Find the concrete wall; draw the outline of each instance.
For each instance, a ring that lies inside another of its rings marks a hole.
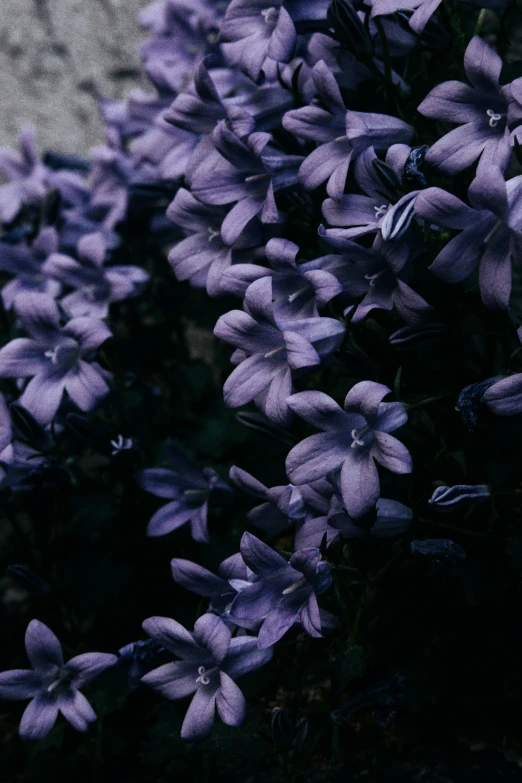
[[[139,10],[149,4],[149,0],[0,0],[0,146],[16,145],[19,128],[28,123],[36,125],[40,149],[85,154],[89,147],[102,141],[102,128],[95,100],[96,90],[110,98],[124,98],[133,87],[147,85],[141,77],[139,47],[148,34],[137,26],[136,19]]]

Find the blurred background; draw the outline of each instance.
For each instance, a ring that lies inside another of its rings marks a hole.
[[[96,103],[96,94],[111,98],[123,98],[135,87],[147,85],[140,72],[140,44],[147,34],[138,27],[137,16],[150,0],[0,0],[0,93],[2,104],[0,115],[0,146],[18,146],[17,139],[21,127],[29,123],[36,126],[39,146],[42,151],[51,150],[67,153],[86,154],[90,146],[100,143],[103,138],[102,125]]]

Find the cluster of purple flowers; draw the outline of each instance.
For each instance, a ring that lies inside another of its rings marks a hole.
[[[142,12],[140,23],[154,36],[142,49],[144,69],[157,93],[135,93],[125,102],[101,102],[108,140],[95,151],[87,173],[75,159],[39,159],[31,131],[22,133],[21,154],[1,151],[0,168],[10,180],[0,188],[0,269],[12,276],[1,290],[5,310],[11,311],[18,335],[0,349],[0,378],[16,379],[7,398],[0,397],[1,463],[7,482],[10,467],[36,457],[19,448],[8,405],[16,401],[47,433],[60,424],[60,411],[70,403],[86,413],[111,394],[111,374],[94,356],[110,335],[111,304],[142,294],[149,276],[140,266],[117,263],[118,229],[132,202],[149,204],[160,194],[176,193],[166,213],[152,211],[147,227],[150,242],[165,249],[175,277],[214,296],[236,296],[237,307],[219,316],[213,334],[234,349],[223,392],[226,405],[236,409],[252,402],[274,426],[308,432],[286,456],[287,484],[269,488],[237,465],[230,469],[230,483],[260,502],[248,513],[248,523],[272,539],[283,531],[293,545],[285,556],[247,531],[237,553],[220,564],[218,575],[187,559],[172,559],[172,577],[182,587],[210,601],[191,633],[173,619],[152,616],[142,626],[170,659],[142,676],[142,681],[171,700],[193,695],[181,733],[192,741],[209,734],[216,710],[223,722],[237,727],[245,718],[245,699],[234,679],[269,662],[277,642],[293,628],[314,638],[334,630],[337,619],[317,603],[332,583],[328,551],[342,540],[398,536],[411,526],[414,511],[395,494],[390,474],[411,474],[415,467],[408,447],[392,433],[408,425],[408,404],[390,400],[391,388],[367,376],[343,389],[344,403],[313,387],[320,367],[331,368],[345,347],[352,327],[374,310],[392,311],[400,324],[389,338],[389,350],[439,336],[436,304],[415,287],[417,265],[430,242],[437,250],[429,270],[445,283],[477,282],[484,308],[509,309],[513,266],[522,264],[522,175],[508,177],[510,160],[522,136],[522,79],[499,85],[502,59],[482,38],[473,36],[465,49],[463,80],[444,81],[426,94],[418,107],[434,143],[423,145],[411,123],[393,113],[393,101],[382,101],[385,112],[360,103],[361,85],[383,85],[398,103],[410,89],[394,66],[442,35],[436,15],[440,0],[350,0],[197,1],[161,0]],[[78,688],[118,660],[112,655],[83,654],[64,664],[59,641],[41,622],[30,623],[25,642],[34,670],[0,674],[0,698],[33,698],[22,719],[21,735],[35,740],[49,732],[59,711],[81,732],[96,716]],[[207,505],[232,491],[211,467],[201,469],[169,438],[164,447],[171,466],[146,468],[135,478],[143,489],[167,501],[149,520],[148,536],[166,535],[189,522],[194,541],[208,544]],[[522,411],[522,374],[487,378],[473,394],[497,416],[510,416]],[[442,512],[489,498],[488,485],[437,486],[429,503]],[[318,237],[314,246],[296,244],[295,215]],[[460,198],[459,176],[473,168],[466,201]],[[23,231],[26,215],[39,214],[38,232]],[[435,120],[457,126],[437,137]],[[502,10],[504,0],[490,0],[485,7]],[[52,196],[59,203],[52,213],[45,208]]]

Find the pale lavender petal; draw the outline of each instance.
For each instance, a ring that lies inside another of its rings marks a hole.
[[[41,740],[48,734],[54,725],[59,712],[57,702],[47,694],[39,694],[27,706],[22,716],[19,729],[20,737],[25,740]]]
[[[167,663],[149,672],[142,677],[141,681],[168,699],[174,700],[185,697],[193,693],[198,689],[199,685],[197,681],[198,675],[198,665],[197,661],[186,662],[181,660],[180,662]]]
[[[201,686],[196,692],[187,711],[181,730],[181,736],[183,740],[196,741],[204,739],[211,731],[214,721],[216,697],[219,685]]]
[[[374,432],[374,436],[377,446],[372,451],[374,457],[382,466],[395,473],[403,474],[412,472],[413,468],[412,458],[407,448],[400,441],[390,434],[379,432]]]
[[[177,485],[178,481],[178,475],[171,470],[160,468],[151,468],[139,471],[136,475],[136,480],[140,487],[146,491],[159,497],[167,499],[179,498],[180,490]]]
[[[63,656],[61,644],[55,634],[45,625],[41,622],[35,619],[30,622],[27,628],[25,636],[25,646],[29,660],[34,669],[43,671],[47,671],[63,665]]]
[[[12,670],[0,673],[0,699],[11,700],[15,700],[31,698],[37,694],[42,687],[42,676],[39,672],[31,670]]]
[[[345,455],[345,448],[341,447],[336,435],[329,433],[318,433],[307,438],[292,449],[287,457],[286,464],[287,475],[292,483],[297,485],[309,483],[323,477],[337,469],[343,462]]]
[[[143,622],[142,626],[145,632],[152,638],[175,655],[186,660],[200,660],[202,653],[201,649],[196,643],[192,635],[186,629],[173,619],[156,616],[147,619]]]
[[[111,667],[117,663],[118,659],[116,655],[105,653],[86,653],[76,656],[67,662],[65,669],[73,675],[72,684],[75,688],[80,688],[91,681],[105,670]]]
[[[231,637],[231,632],[229,627],[217,616],[209,613],[199,617],[194,626],[194,636],[197,642],[204,648],[210,652],[216,663],[220,663],[226,655],[229,648]]]
[[[67,392],[75,404],[83,411],[89,411],[96,407],[103,398],[106,397],[110,390],[106,382],[94,366],[84,361],[80,360],[75,373],[69,373],[65,378],[64,385]]]
[[[61,695],[58,701],[59,709],[68,722],[77,730],[81,732],[86,732],[90,724],[96,720],[96,715],[91,705],[84,695],[75,689],[72,689]]]
[[[379,476],[373,458],[366,452],[353,449],[352,453],[347,455],[341,470],[341,488],[344,505],[349,515],[354,518],[360,518],[373,509],[379,497]]]
[[[226,725],[235,726],[240,726],[243,722],[246,716],[246,701],[241,691],[237,685],[225,672],[220,671],[220,687],[216,699],[216,705],[218,713],[221,719]]]

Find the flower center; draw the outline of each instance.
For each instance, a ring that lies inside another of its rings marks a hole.
[[[78,343],[70,338],[51,348],[47,349],[44,353],[45,358],[49,359],[52,365],[65,372],[70,370],[77,364],[80,354]]]
[[[208,232],[209,234],[208,238],[208,242],[210,242],[220,236],[220,231],[215,230],[210,227],[208,227]]]
[[[94,302],[96,298],[96,288],[98,288],[94,285],[92,284],[84,287],[83,290],[86,297],[89,301]]]
[[[299,580],[285,589],[283,590],[282,595],[286,595],[290,594],[294,592],[306,584],[306,579],[303,575]]]
[[[368,274],[364,275],[364,279],[368,280],[369,281],[369,285],[370,287],[374,287],[378,278],[382,276],[385,270],[382,270],[377,273],[370,275]]]
[[[47,688],[47,693],[51,694],[58,690],[58,691],[62,691],[69,686],[72,680],[72,673],[66,670],[62,669],[58,669],[52,681]]]
[[[376,219],[381,219],[387,211],[389,207],[389,205],[385,204],[381,204],[383,205],[373,207],[376,214],[375,215]]]
[[[285,346],[281,346],[277,348],[276,348],[271,351],[267,352],[264,356],[264,358],[270,358],[284,350],[285,350]]]
[[[502,118],[502,114],[498,113],[491,109],[487,109],[486,113],[489,118],[489,123],[488,123],[491,128],[496,128],[499,122]]]
[[[210,682],[210,678],[207,676],[205,676],[206,669],[203,665],[198,668],[198,675],[199,675],[196,679],[196,683],[200,683],[203,685],[208,685]]]
[[[50,359],[52,364],[57,364],[58,358],[58,350],[59,346],[56,346],[52,349],[48,349],[50,350],[45,351],[44,355],[45,357]]]
[[[277,9],[274,7],[270,7],[265,9],[261,10],[261,14],[264,18],[265,24],[271,24],[275,25],[276,21],[277,13]]]
[[[361,438],[370,431],[370,426],[366,425],[359,430],[355,429],[354,428],[351,432],[352,441],[351,446],[352,449],[365,445],[364,440]]]
[[[115,449],[111,452],[112,457],[119,452],[125,450],[130,450],[133,446],[133,442],[131,438],[124,438],[120,433],[116,439],[110,441],[110,445]]]

